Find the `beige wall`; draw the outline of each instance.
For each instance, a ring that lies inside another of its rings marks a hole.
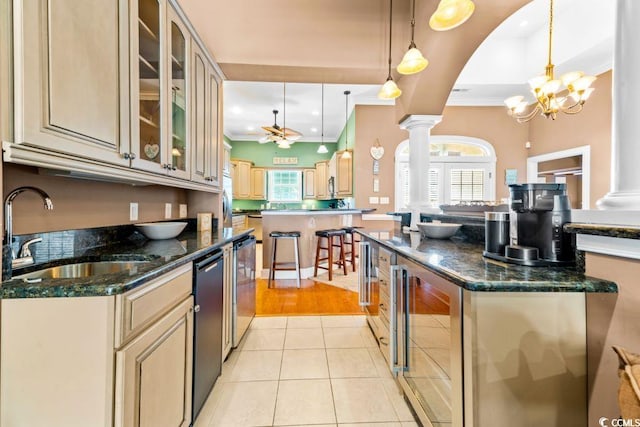
[[[46,211],[39,196],[34,193],[23,193],[17,197],[13,204],[14,234],[24,234],[36,232],[88,228],[132,223],[129,219],[129,202],[138,202],[139,208],[139,222],[164,220],[164,203],[172,203],[172,218],[178,218],[179,205],[194,197],[188,191],[181,189],[154,185],[146,186],[133,186],[125,184],[108,183],[61,177],[39,175],[36,168],[5,163],[3,169],[3,192],[4,196],[17,187],[27,185],[39,187],[50,195],[54,204],[54,211]],[[190,208],[188,216],[196,216]],[[206,199],[215,197],[205,193]]]
[[[356,107],[356,142],[354,152],[354,185],[355,205],[359,208],[376,208],[380,214],[394,210],[394,200],[395,170],[394,155],[397,145],[408,138],[408,132],[400,129],[396,121],[395,110],[393,106],[381,106],[360,105]],[[370,148],[375,145],[377,138],[386,152],[379,162],[379,173],[377,177],[380,183],[380,190],[377,194],[373,192],[373,159],[370,154]],[[389,197],[390,205],[372,205],[368,203],[371,196],[382,197]]]
[[[528,124],[519,124],[508,115],[504,107],[445,107],[442,121],[432,129],[431,135],[457,135],[468,136],[483,139],[492,144],[496,152],[497,159],[496,170],[496,200],[509,196],[508,188],[505,184],[505,169],[518,169],[518,181],[524,182],[526,175],[526,161],[527,151],[524,146],[528,136]]]
[[[599,75],[593,86],[595,91],[585,105],[583,111],[576,115],[570,115],[560,114],[555,121],[536,116],[529,124],[529,139],[532,148],[528,152],[528,156],[534,156],[586,145],[591,145],[591,174],[590,208],[595,208],[595,203],[609,191],[610,185],[611,159],[611,145],[612,71]]]
[[[640,275],[640,261],[588,253],[586,260],[587,275],[608,279],[617,283],[620,294],[587,294],[587,305],[588,364],[589,380],[589,427],[598,427],[597,421],[600,417],[617,418],[620,413],[617,403],[617,392],[618,382],[617,369],[618,365],[617,358],[611,348],[612,344],[622,346],[633,352],[640,353],[640,289],[637,282]]]

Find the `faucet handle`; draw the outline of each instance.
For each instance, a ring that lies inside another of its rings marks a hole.
[[[24,258],[33,256],[32,255],[30,249],[30,245],[37,243],[42,242],[42,238],[36,238],[25,241],[22,245],[19,254],[19,258]]]

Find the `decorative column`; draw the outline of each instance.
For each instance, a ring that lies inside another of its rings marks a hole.
[[[640,119],[640,105],[638,101],[640,94],[640,50],[637,46],[637,24],[640,20],[640,1],[634,0],[617,0],[613,68],[612,115],[611,191],[596,203],[599,209],[640,210]]]
[[[409,131],[409,135],[410,157],[409,161],[410,171],[410,197],[411,223],[411,229],[417,229],[416,223],[420,221],[420,212],[429,207],[429,185],[428,181],[429,173],[430,145],[430,130],[442,120],[442,116],[430,115],[410,115],[400,123],[400,127]]]

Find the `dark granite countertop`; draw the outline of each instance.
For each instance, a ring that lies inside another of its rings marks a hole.
[[[236,230],[226,228],[221,231],[216,231],[204,235],[195,231],[184,231],[176,239],[131,241],[95,248],[87,251],[84,255],[57,263],[53,262],[39,268],[68,263],[115,260],[130,260],[145,261],[132,270],[83,278],[65,279],[44,279],[36,284],[20,279],[5,280],[0,287],[0,298],[28,298],[105,296],[121,294],[180,266],[207,255],[225,244],[239,239],[251,233],[253,229]]]
[[[640,227],[635,226],[595,224],[581,223],[569,223],[564,226],[564,230],[569,233],[594,235],[619,238],[636,239],[640,239]]]
[[[413,232],[409,234],[379,233],[375,231],[359,229],[357,232],[414,261],[444,278],[470,291],[523,292],[588,292],[617,293],[617,285],[612,282],[586,276],[574,268],[562,267],[547,268],[537,267],[529,267],[507,264],[482,257],[483,245],[452,239],[445,240],[427,239],[420,240],[420,233]]]

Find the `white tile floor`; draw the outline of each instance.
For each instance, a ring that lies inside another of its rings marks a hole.
[[[194,427],[292,426],[337,427],[399,427],[418,426],[389,371],[363,316],[299,316],[295,317],[267,317],[255,318],[241,345],[232,352],[223,366],[222,374],[194,424]]]

